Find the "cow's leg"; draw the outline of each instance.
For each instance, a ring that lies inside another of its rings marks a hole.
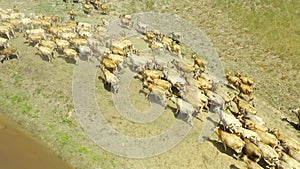
[[[192,126],[193,126],[193,116],[189,113],[187,113],[187,118],[186,119],[188,123]]]
[[[12,28],[11,33],[13,36],[14,38],[15,36],[15,34],[13,29]]]
[[[8,39],[10,39],[9,32],[7,32],[6,35]]]
[[[19,52],[16,52],[17,59],[19,59]]]

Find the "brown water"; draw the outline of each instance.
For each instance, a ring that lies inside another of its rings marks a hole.
[[[19,129],[14,123],[10,121],[6,118],[0,113],[0,169],[71,169],[71,167],[65,162],[61,160],[58,156],[48,149],[27,133]]]

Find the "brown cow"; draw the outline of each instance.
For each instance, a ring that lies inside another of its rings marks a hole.
[[[5,56],[4,59],[7,58],[5,59],[9,60],[9,57],[13,55],[15,55],[19,60],[19,54],[16,47],[14,46],[10,46],[6,48],[4,48],[4,49],[0,51],[0,55],[4,55]]]

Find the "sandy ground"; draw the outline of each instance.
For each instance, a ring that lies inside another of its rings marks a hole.
[[[173,168],[246,168],[245,163],[235,160],[232,156],[232,151],[226,151],[215,135],[212,136],[212,140],[200,144],[198,141],[199,133],[205,122],[197,121],[186,138],[170,151],[154,157],[143,159],[133,159],[120,157],[105,151],[97,146],[83,131],[77,119],[72,100],[72,80],[74,65],[66,63],[62,58],[55,59],[53,64],[50,64],[36,55],[37,50],[23,43],[22,35],[18,33],[18,38],[12,40],[13,44],[17,45],[21,56],[19,60],[13,59],[0,65],[0,88],[2,92],[0,96],[0,105],[7,113],[5,114],[38,137],[75,168]],[[234,22],[223,13],[213,8],[210,2],[205,1],[193,6],[189,2],[177,3],[171,3],[155,6],[153,10],[166,12],[175,13],[198,27],[207,34],[217,51],[222,61],[226,72],[241,72],[254,78],[257,83],[257,90],[255,94],[255,103],[258,113],[267,123],[268,127],[276,127],[293,137],[299,139],[299,133],[288,123],[281,121],[281,117],[287,117],[293,121],[297,120],[292,115],[287,113],[289,108],[298,104],[297,97],[291,94],[290,98],[283,98],[278,96],[284,89],[284,85],[297,82],[292,81],[280,80],[276,75],[275,67],[283,62],[277,56],[267,52],[255,43],[255,40],[239,27],[238,23]],[[111,93],[105,89],[101,80],[95,78],[96,97],[105,118],[115,129],[134,137],[153,136],[168,128],[176,119],[169,108],[164,112],[160,119],[148,124],[140,125],[126,120],[114,109]],[[79,14],[78,20],[100,23],[100,18],[115,18],[121,13],[139,12],[152,10],[146,3],[132,2],[118,2],[110,1],[112,12],[107,16],[93,14],[89,17],[83,14]],[[41,4],[32,10],[31,5],[20,2],[24,7],[23,12],[42,12],[44,8],[47,13],[52,13],[56,11],[58,15],[63,16],[67,20],[67,11],[71,8],[81,9],[81,6],[64,5],[61,1],[52,3],[39,1],[31,1],[35,4]],[[130,85],[130,94],[133,104],[139,109],[143,110],[149,106],[144,95],[134,89],[142,87],[138,81],[133,80]],[[292,77],[295,71],[283,71],[282,76]],[[13,5],[4,3],[3,7],[10,7]],[[276,61],[275,65],[268,63],[272,62]],[[290,99],[296,100],[290,104]],[[283,63],[288,67],[290,63]],[[282,104],[277,100],[282,99]],[[47,8],[51,5],[55,8]],[[284,109],[284,112],[277,109]]]

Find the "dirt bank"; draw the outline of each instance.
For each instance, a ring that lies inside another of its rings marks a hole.
[[[19,168],[26,169],[42,169],[40,168],[49,169],[66,169],[71,168],[67,163],[63,161],[47,147],[34,138],[28,133],[22,130],[15,124],[9,120],[1,114],[0,115],[0,159],[1,168],[10,169],[15,169]]]

